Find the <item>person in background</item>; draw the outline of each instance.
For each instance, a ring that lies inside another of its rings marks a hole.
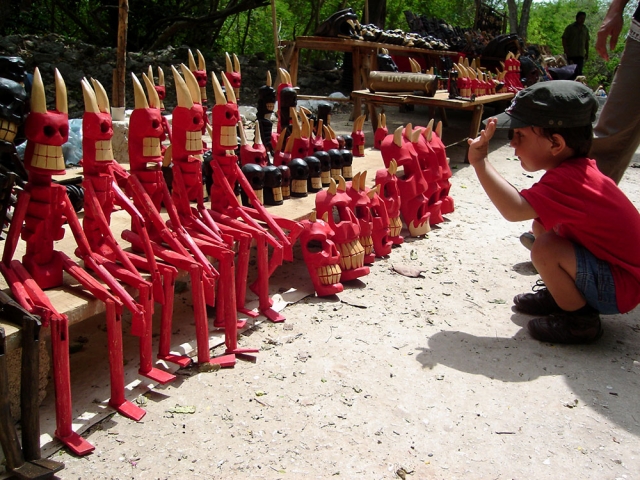
[[[636,9],[632,19],[623,54],[609,91],[608,97],[594,129],[594,139],[590,153],[590,157],[595,159],[600,170],[619,184],[640,143],[640,93],[637,88],[640,77],[640,4]],[[595,47],[598,54],[605,60],[609,60],[608,49],[613,50],[617,43],[623,24],[623,11],[629,0],[613,0],[598,32]]]
[[[577,65],[575,75],[578,76],[582,75],[584,63],[588,58],[588,53],[590,38],[588,28],[584,25],[586,18],[586,13],[581,11],[576,14],[576,21],[566,27],[562,36],[563,49],[569,63]]]

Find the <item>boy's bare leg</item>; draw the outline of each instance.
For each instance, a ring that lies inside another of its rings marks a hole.
[[[539,221],[534,219],[532,223],[532,232],[533,234],[536,238],[541,235],[545,233],[546,233],[546,231],[543,226]]]
[[[560,237],[553,232],[546,232],[536,236],[531,253],[531,259],[547,288],[560,308],[566,311],[575,311],[585,306],[586,301],[575,284],[577,266],[574,245],[569,240]]]

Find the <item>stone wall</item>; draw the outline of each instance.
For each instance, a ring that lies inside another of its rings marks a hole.
[[[112,78],[116,60],[116,52],[114,48],[91,45],[54,34],[42,36],[30,35],[0,37],[0,55],[21,56],[25,61],[29,73],[38,65],[47,91],[47,98],[50,103],[49,108],[53,108],[54,97],[53,68],[58,68],[67,86],[70,118],[78,118],[82,116],[84,106],[80,81],[84,77],[93,77],[101,82],[110,96],[112,92]],[[126,108],[133,108],[133,103],[130,73],[146,73],[150,64],[154,69],[154,73],[157,77],[157,65],[163,69],[167,88],[166,108],[170,111],[175,104],[175,91],[170,65],[188,64],[188,51],[190,47],[197,59],[196,46],[178,46],[152,52],[128,52],[127,61]],[[341,71],[333,68],[333,62],[318,62],[313,66],[305,65],[301,58],[298,78],[299,94],[326,95],[340,90]],[[257,102],[257,89],[265,83],[267,71],[270,70],[274,83],[276,79],[276,62],[263,60],[259,54],[249,57],[239,57],[242,75],[241,104],[255,106]],[[212,58],[205,55],[207,71],[222,72],[225,67],[225,52],[220,52]],[[209,105],[214,97],[209,80],[208,93]]]

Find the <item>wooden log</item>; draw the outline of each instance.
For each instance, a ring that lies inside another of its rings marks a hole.
[[[371,92],[405,92],[418,91],[425,92],[427,97],[433,97],[436,92],[438,84],[438,78],[434,75],[417,73],[399,72],[371,71],[369,75],[369,83],[368,87]]]

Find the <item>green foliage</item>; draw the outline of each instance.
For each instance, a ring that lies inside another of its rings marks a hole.
[[[624,45],[624,39],[628,30],[629,19],[632,12],[631,7],[635,8],[635,4],[628,6],[625,16],[626,23],[617,46],[611,54],[608,63],[599,57],[595,49],[596,36],[610,2],[606,0],[557,0],[559,1],[534,2],[532,6],[528,32],[530,43],[548,46],[553,55],[563,54],[562,35],[566,26],[575,21],[575,16],[578,11],[584,11],[587,15],[585,24],[589,29],[591,38],[588,58],[583,71],[591,88],[595,88],[599,85],[609,86],[613,72],[619,62]]]
[[[218,53],[226,51],[244,55],[259,55],[268,59],[274,56],[271,4],[269,0],[211,0],[204,2],[177,0],[129,0],[128,50],[135,51],[169,46],[188,45],[203,52]],[[0,35],[55,33],[95,44],[115,46],[117,41],[118,15],[118,0],[15,0],[4,3],[6,8],[0,20]],[[611,0],[549,0],[534,2],[531,7],[527,42],[548,46],[552,54],[562,54],[561,37],[565,27],[574,21],[577,11],[585,11],[587,15],[586,23],[592,37],[588,60],[585,65],[585,73],[591,86],[608,85],[623,48],[627,25],[618,44],[607,63],[598,56],[594,48],[596,34]],[[278,36],[282,40],[292,40],[299,36],[313,34],[319,24],[337,11],[351,6],[363,23],[364,0],[275,0]],[[386,0],[386,29],[407,29],[405,10],[431,18],[443,19],[452,25],[471,28],[475,17],[475,0]],[[339,61],[343,54],[334,52],[306,51],[300,61],[308,62],[321,56]],[[497,11],[506,11],[506,0],[484,0]],[[627,24],[636,2],[629,2],[625,15]],[[521,8],[522,0],[517,2]]]

